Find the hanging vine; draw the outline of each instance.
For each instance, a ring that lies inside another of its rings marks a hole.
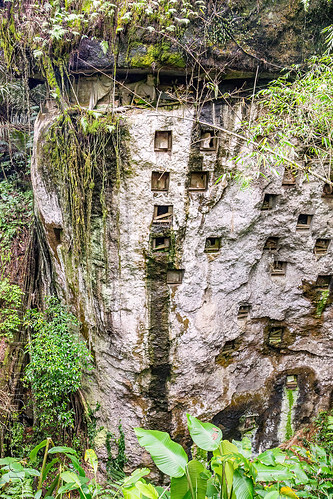
[[[75,108],[62,113],[48,131],[44,148],[44,155],[49,171],[53,172],[55,183],[60,189],[59,193],[64,204],[64,212],[69,214],[74,255],[77,260],[83,256],[88,263],[91,247],[91,225],[92,203],[96,183],[100,184],[99,189],[100,210],[102,213],[104,224],[107,216],[107,205],[105,197],[105,190],[108,183],[118,185],[120,153],[118,148],[119,140],[118,135],[123,133],[123,129],[119,126],[118,119],[111,115],[103,115],[99,113]]]

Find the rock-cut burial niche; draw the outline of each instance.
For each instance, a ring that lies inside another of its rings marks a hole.
[[[279,237],[272,236],[267,239],[264,246],[264,250],[268,250],[272,251],[277,250],[279,239]]]
[[[315,255],[318,256],[322,256],[326,254],[327,253],[330,242],[330,239],[326,239],[320,238],[321,239],[317,239],[315,244],[314,251]]]
[[[309,230],[311,226],[312,218],[313,220],[313,215],[305,214],[300,214],[298,217],[296,228],[296,230]]]
[[[156,131],[155,133],[154,148],[155,151],[166,152],[171,151],[172,147],[172,132],[170,131]]]
[[[182,269],[171,269],[167,271],[167,284],[177,285],[182,283],[184,272],[184,270]]]
[[[216,151],[217,147],[217,138],[213,130],[201,130],[200,141],[200,150],[203,151],[208,151],[212,152]]]
[[[286,187],[290,186],[294,186],[296,183],[296,178],[292,171],[288,169],[285,169],[282,181],[282,186],[286,186]]]
[[[169,172],[152,172],[151,185],[151,190],[158,191],[168,191],[169,187],[169,184],[170,176]]]
[[[271,276],[285,276],[286,272],[287,262],[275,260],[271,265]]]
[[[331,275],[318,275],[315,285],[315,286],[318,291],[323,290],[323,291],[329,289],[331,285],[332,277]]]
[[[285,329],[283,326],[273,326],[269,328],[269,329],[267,342],[269,346],[275,348],[279,348],[282,342],[283,336]]]
[[[270,194],[266,193],[264,196],[263,202],[261,208],[261,210],[269,210],[273,209],[276,205],[277,200],[278,196],[274,194]]]
[[[251,308],[252,307],[248,304],[242,304],[244,305],[240,305],[238,311],[237,320],[240,322],[245,322],[248,320]]]
[[[209,237],[206,239],[205,246],[205,252],[208,253],[215,253],[219,251],[221,246],[221,238],[219,237],[214,237]]]
[[[62,235],[63,231],[62,228],[54,227],[53,229],[55,240],[57,245],[61,244],[62,240]]]
[[[171,205],[155,205],[154,208],[153,223],[156,224],[171,224],[172,222],[173,210],[173,206]]]
[[[331,184],[327,183],[325,183],[323,187],[322,197],[331,198],[333,198],[333,186]]]
[[[207,189],[208,183],[208,172],[204,172],[200,171],[201,172],[191,172],[189,178],[189,190],[192,191],[203,191]]]
[[[236,342],[236,340],[229,340],[224,343],[224,344],[219,353],[215,358],[215,363],[225,368],[232,363],[237,352],[238,346],[239,348],[239,342]]]
[[[298,388],[297,375],[287,375],[286,382],[286,388],[289,390],[295,390]]]
[[[170,238],[168,237],[161,236],[159,237],[153,237],[152,242],[152,247],[153,251],[157,252],[160,251],[168,251],[170,247]]]

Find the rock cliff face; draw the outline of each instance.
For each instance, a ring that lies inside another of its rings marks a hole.
[[[40,273],[46,293],[53,289],[79,316],[94,353],[97,368],[85,388],[89,401],[101,403],[100,424],[114,430],[121,418],[126,435],[127,451],[133,465],[142,459],[132,428],[142,426],[169,431],[175,439],[186,444],[185,416],[187,412],[221,426],[226,439],[250,435],[256,450],[278,444],[330,403],[332,385],[331,348],[333,315],[331,306],[333,221],[331,215],[333,199],[318,180],[291,177],[282,169],[279,176],[258,177],[245,191],[233,180],[215,182],[223,175],[235,171],[234,157],[246,151],[246,143],[228,132],[237,132],[246,112],[242,98],[206,103],[199,113],[194,107],[170,100],[166,89],[162,91],[160,106],[143,106],[139,98],[155,100],[154,84],[142,82],[133,72],[131,83],[123,82],[112,98],[116,106],[116,125],[110,128],[110,138],[103,153],[104,166],[96,169],[93,180],[80,193],[92,189],[91,216],[83,232],[88,242],[84,251],[78,255],[75,250],[76,221],[65,178],[59,178],[50,159],[54,145],[48,132],[57,124],[60,113],[51,103],[42,110],[36,123],[32,175],[40,242],[43,249]],[[110,87],[105,76],[76,78],[76,91],[80,105],[94,107],[104,116],[109,114]],[[214,132],[211,125],[217,125],[228,131]],[[127,85],[135,99],[123,92]],[[173,90],[177,87],[174,70],[172,85]],[[229,89],[240,84],[230,80]],[[276,22],[268,15],[266,24]]]
[[[133,427],[138,425],[170,431],[178,439],[184,438],[185,411],[222,426],[226,437],[238,438],[251,432],[256,450],[285,440],[288,419],[296,429],[329,404],[332,385],[331,348],[332,311],[330,305],[332,258],[329,242],[333,234],[331,215],[333,199],[323,196],[323,186],[317,180],[297,178],[295,183],[281,171],[280,177],[260,178],[244,191],[234,182],[215,182],[222,172],[235,168],[232,159],[245,145],[225,132],[207,140],[210,130],[194,125],[194,109],[177,106],[172,109],[130,109],[122,114],[122,127],[127,129],[121,148],[126,154],[119,167],[118,182],[111,178],[106,191],[107,214],[103,221],[98,187],[94,190],[91,227],[91,252],[88,264],[82,263],[73,269],[72,226],[58,186],[49,181],[52,174],[42,153],[47,130],[58,115],[55,111],[40,115],[36,127],[33,177],[36,211],[48,245],[51,282],[60,296],[74,307],[89,333],[96,361],[96,374],[87,387],[90,400],[101,402],[101,423],[113,429],[121,418],[125,429],[129,454],[136,454]],[[240,102],[233,110],[225,103],[205,108],[206,117],[230,131],[236,131],[244,111]],[[292,390],[294,399],[289,403],[288,395]]]

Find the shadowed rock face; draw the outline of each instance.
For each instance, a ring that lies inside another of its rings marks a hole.
[[[86,388],[90,402],[101,402],[100,423],[113,430],[121,419],[126,433],[127,451],[133,465],[144,459],[137,447],[132,427],[142,426],[170,431],[174,438],[186,444],[185,412],[219,424],[228,438],[236,438],[252,433],[255,450],[263,449],[284,439],[286,414],[289,410],[295,430],[328,405],[332,386],[331,347],[332,314],[329,276],[333,273],[331,247],[321,256],[314,254],[315,239],[332,239],[332,198],[322,196],[323,186],[318,180],[297,178],[295,184],[286,184],[284,175],[260,177],[245,191],[234,181],[215,183],[220,174],[235,169],[233,157],[246,151],[246,143],[222,131],[212,143],[207,140],[207,130],[202,130],[205,142],[200,141],[201,131],[194,123],[194,109],[178,105],[171,108],[128,108],[122,114],[118,166],[114,169],[115,150],[110,147],[104,196],[107,212],[103,219],[101,204],[101,184],[96,173],[92,204],[91,248],[87,258],[74,263],[72,219],[66,208],[61,187],[53,178],[52,167],[43,153],[48,129],[59,113],[54,109],[40,115],[35,132],[35,147],[32,171],[36,212],[40,226],[41,240],[47,243],[51,264],[50,276],[44,279],[45,289],[52,284],[61,298],[69,303],[83,323],[83,331],[91,343],[96,361],[96,370]],[[201,117],[234,132],[246,114],[241,99],[234,107],[219,102],[204,107]],[[167,190],[163,184],[152,184],[152,172],[170,175]],[[288,407],[287,391],[298,389],[294,404]],[[323,290],[329,291],[322,311],[319,306]],[[156,131],[172,132],[158,138],[163,142],[156,143]],[[164,218],[167,206],[172,206],[172,215]],[[302,213],[311,217],[298,219]],[[304,226],[297,228],[300,219]]]
[[[243,77],[254,73],[258,67],[269,74],[278,74],[280,70],[293,64],[300,64],[323,48],[324,38],[320,30],[331,24],[333,5],[324,0],[313,0],[307,13],[301,0],[234,0],[228,1],[208,1],[205,16],[191,24],[178,44],[174,44],[169,37],[158,39],[158,35],[139,28],[133,33],[128,34],[125,29],[121,36],[116,63],[118,68],[130,68],[134,71],[151,71],[152,67],[158,69],[171,70],[179,74],[185,66],[191,67],[194,63],[194,58],[190,54],[191,50],[198,57],[203,67],[225,72],[226,77]],[[71,70],[79,72],[83,70],[94,73],[96,69],[111,70],[115,62],[114,53],[104,54],[99,43],[86,38],[82,41],[79,51],[74,52],[71,61]],[[184,51],[181,47],[190,49]]]

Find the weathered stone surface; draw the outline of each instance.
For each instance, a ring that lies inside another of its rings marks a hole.
[[[179,43],[175,43],[168,37],[160,39],[157,34],[137,27],[135,31],[131,30],[122,32],[117,57],[111,52],[104,54],[98,40],[83,39],[79,49],[72,54],[71,69],[80,73],[82,70],[93,73],[98,70],[111,71],[115,63],[118,68],[130,68],[135,71],[155,69],[178,72],[185,66],[191,68],[197,61],[198,55],[202,67],[225,72],[227,76],[235,78],[253,75],[258,66],[269,74],[278,74],[280,70],[293,64],[300,64],[318,52],[323,45],[324,39],[321,30],[332,23],[333,5],[324,0],[311,0],[308,12],[304,11],[304,3],[300,0],[235,0],[229,1],[221,0],[216,2],[206,2],[207,9],[200,19],[192,22]]]
[[[71,240],[73,231],[58,186],[50,181],[52,174],[42,153],[46,130],[57,116],[54,111],[39,116],[35,132],[35,147],[32,170],[36,213],[48,244],[52,267],[52,282],[61,298],[70,304],[83,323],[95,355],[96,369],[86,390],[91,402],[101,402],[100,423],[115,431],[120,418],[125,430],[128,454],[133,465],[148,458],[138,450],[132,427],[139,426],[169,430],[176,439],[186,443],[185,418],[186,412],[221,425],[226,437],[237,438],[251,430],[255,448],[260,449],[276,444],[283,436],[281,412],[287,413],[284,398],[287,374],[297,375],[298,392],[293,412],[293,426],[297,428],[330,403],[332,384],[332,318],[331,297],[322,314],[315,314],[319,295],[314,286],[318,275],[332,275],[332,249],[318,259],[313,251],[316,238],[332,238],[332,200],[322,197],[323,185],[312,177],[309,182],[299,177],[295,186],[282,187],[282,174],[258,178],[245,191],[234,181],[214,183],[221,173],[234,170],[233,157],[245,149],[245,143],[226,133],[219,132],[219,146],[216,152],[199,151],[194,109],[179,106],[172,109],[129,108],[123,115],[123,125],[128,132],[121,147],[127,151],[120,168],[118,183],[111,179],[106,191],[107,215],[104,228],[100,208],[100,192],[95,191],[93,202],[92,247],[89,265],[82,264],[74,268]],[[245,110],[241,101],[234,110],[227,104],[216,103],[213,118],[211,107],[206,107],[202,116],[236,132]],[[156,229],[152,224],[154,205],[173,205],[173,227]],[[154,150],[155,131],[172,130],[172,151],[158,152]],[[208,172],[208,189],[201,191],[189,191],[189,173],[195,171]],[[170,172],[169,192],[151,190],[152,171]],[[167,253],[152,252],[152,236],[170,237],[170,247]],[[184,269],[183,281],[179,285],[167,284],[167,269]],[[221,237],[221,249],[215,253],[204,252],[207,237]],[[313,215],[310,229],[296,231],[298,216],[303,213]],[[286,262],[286,275],[271,276],[273,260]],[[276,194],[275,205],[271,210],[261,210],[264,193]],[[270,344],[271,327],[284,327],[281,342]],[[251,305],[248,320],[237,321],[239,306],[245,304]],[[279,237],[277,250],[264,250],[266,239],[272,236]],[[56,245],[50,230],[62,227],[62,239]]]

